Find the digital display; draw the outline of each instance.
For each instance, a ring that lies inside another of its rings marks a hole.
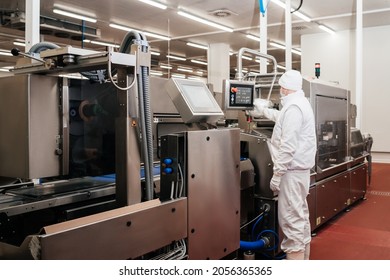
[[[236,86],[232,85],[230,91],[230,105],[233,106],[239,106],[252,105],[253,99],[253,87],[249,86]]]
[[[245,110],[249,110],[253,108],[253,104],[255,91],[255,86],[254,82],[244,81],[232,81],[224,80],[224,89],[225,107],[226,109]]]
[[[183,84],[182,85],[183,93],[188,99],[193,109],[198,110],[206,109],[215,108],[215,103],[211,100],[205,87],[201,85]]]
[[[212,123],[218,121],[224,115],[213,95],[206,85],[203,81],[199,81],[176,78],[171,78],[167,83],[165,87],[169,95],[181,117],[184,123],[190,123],[199,122]]]

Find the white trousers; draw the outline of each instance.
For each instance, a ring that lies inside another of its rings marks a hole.
[[[281,243],[281,248],[285,253],[300,252],[305,251],[305,246],[311,242],[311,234],[308,205],[306,198],[308,194],[310,185],[310,170],[300,170],[298,171],[289,171],[282,176],[278,198],[278,217],[279,225],[283,231],[284,237]]]

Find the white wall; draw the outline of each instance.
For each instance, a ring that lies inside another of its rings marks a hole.
[[[382,26],[380,27],[364,28],[363,33],[363,93],[361,122],[362,124],[361,131],[364,133],[370,133],[373,137],[374,143],[372,148],[374,161],[381,162],[390,162],[390,118],[388,114],[390,107],[390,26]],[[303,75],[314,76],[314,66],[316,62],[321,63],[321,74],[320,79],[327,81],[337,81],[341,87],[351,90],[351,102],[355,104],[355,38],[354,31],[342,31],[333,35],[322,33],[311,35],[303,35],[301,39],[302,55],[302,61],[301,70]]]

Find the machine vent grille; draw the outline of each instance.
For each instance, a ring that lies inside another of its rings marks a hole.
[[[209,14],[219,18],[228,17],[232,15],[238,15],[238,14],[233,12],[230,10],[224,8],[222,9],[217,9],[209,12]]]
[[[304,25],[300,25],[298,26],[294,26],[293,25],[292,30],[298,31],[300,31],[304,30],[309,29],[309,27]]]

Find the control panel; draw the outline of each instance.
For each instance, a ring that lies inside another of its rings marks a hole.
[[[255,82],[249,81],[225,80],[223,86],[224,104],[224,110],[253,110],[253,105],[255,90]]]
[[[181,134],[173,134],[165,135],[161,136],[160,175],[160,200],[163,201],[171,200],[180,197],[184,196],[186,194],[185,185],[185,168],[184,135],[180,133]]]

